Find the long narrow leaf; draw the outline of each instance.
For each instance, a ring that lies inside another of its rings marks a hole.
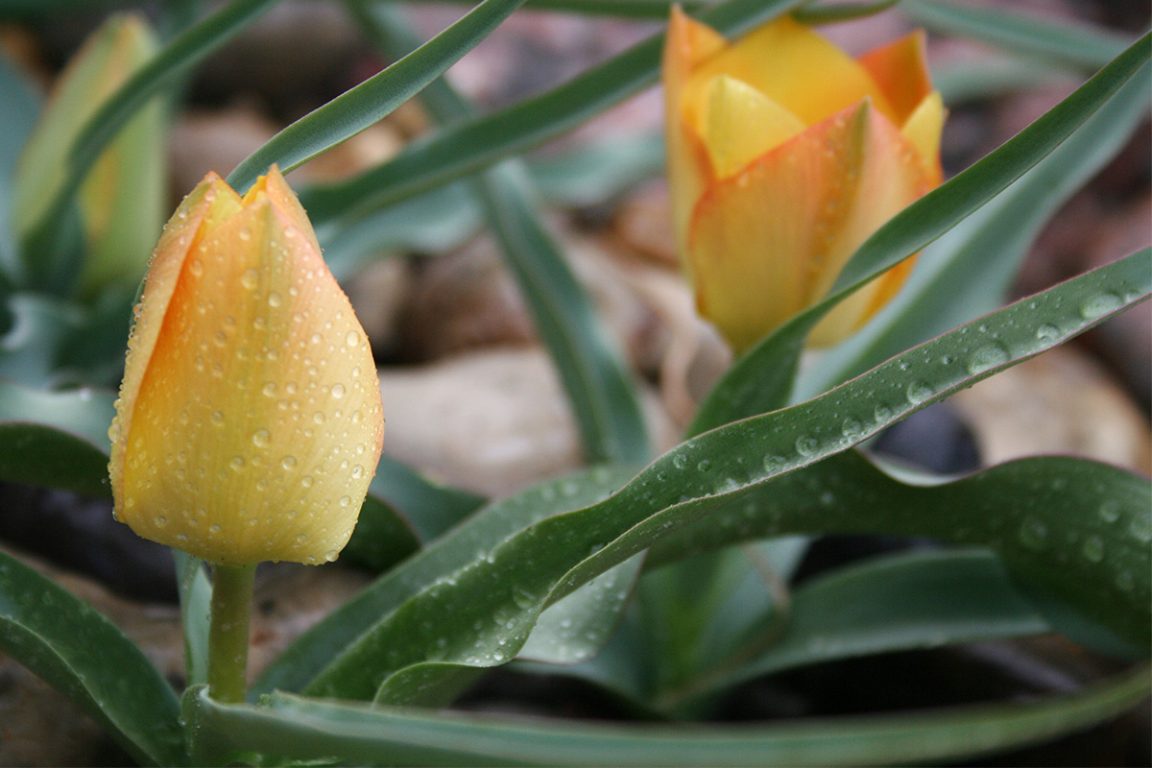
[[[552,90],[495,113],[445,127],[427,139],[415,142],[387,163],[345,182],[301,191],[301,199],[314,221],[322,221],[393,203],[447,183],[537,145],[564,132],[657,82],[664,35],[657,35]],[[736,35],[797,5],[801,0],[728,0],[701,13],[699,17],[725,35]]]
[[[1067,141],[988,204],[929,247],[921,256],[912,278],[897,298],[857,335],[843,345],[825,354],[814,368],[804,373],[797,385],[796,400],[809,397],[847,379],[902,350],[1002,305],[1022,262],[1043,226],[1079,188],[1124,148],[1132,134],[1146,118],[1152,83],[1152,70],[1145,68],[1082,126]]]
[[[239,164],[229,176],[229,181],[236,189],[247,189],[271,164],[277,164],[286,172],[367,128],[387,115],[440,75],[491,32],[510,14],[523,4],[524,0],[484,0],[471,11],[427,43],[383,71],[288,126]]]
[[[101,723],[134,758],[146,765],[185,765],[177,699],[165,680],[136,646],[98,612],[19,561],[0,551],[0,649],[54,686]]]
[[[1053,21],[1037,14],[1025,15],[948,0],[904,0],[900,7],[914,22],[946,34],[969,37],[1002,47],[1017,54],[1031,54],[1074,68],[1091,71],[1103,66],[1120,54],[1131,41],[1118,34],[1091,26],[1083,22],[1075,24]]]
[[[713,389],[700,408],[689,431],[693,435],[730,421],[777,408],[788,402],[794,384],[798,362],[808,333],[836,304],[872,278],[931,243],[990,200],[1054,150],[1086,120],[1105,105],[1146,67],[1152,48],[1152,36],[1146,35],[1069,97],[981,161],[905,209],[870,237],[848,262],[826,297],[785,324],[742,357]]]
[[[1004,509],[956,518],[928,513],[952,497],[910,509],[906,518],[887,518],[883,503],[864,508],[872,513],[847,516],[834,503],[828,514],[816,514],[820,507],[775,505],[771,481],[849,450],[900,419],[952,393],[1060,343],[1146,297],[1152,288],[1150,252],[1146,251],[1077,278],[922,345],[807,403],[742,421],[697,437],[664,455],[611,498],[599,504],[533,525],[481,559],[428,587],[363,634],[308,686],[313,693],[359,698],[375,695],[383,702],[415,701],[451,690],[453,677],[495,664],[520,648],[541,609],[682,527],[709,518],[717,534],[769,536],[870,528],[992,546],[1004,557],[1012,572],[1059,595],[1065,602],[1139,644],[1152,635],[1148,604],[1152,570],[1147,543],[1152,534],[1148,484],[1119,471],[1107,484],[1092,482],[1073,488],[1038,487],[1010,496],[1014,530],[1002,530]],[[1104,523],[1070,512],[1107,500],[1133,533],[1111,532],[1109,558],[1068,558],[1069,541],[1107,533]],[[1002,504],[999,495],[981,503]]]
[[[1148,669],[1143,667],[1073,695],[1021,704],[990,704],[941,712],[833,719],[739,727],[658,727],[529,723],[519,720],[339,704],[275,694],[265,707],[216,704],[199,688],[185,698],[185,711],[201,750],[224,760],[253,750],[298,760],[339,758],[363,765],[613,765],[617,766],[884,765],[942,761],[968,757],[1044,739],[1111,719],[1139,703],[1149,693]]]

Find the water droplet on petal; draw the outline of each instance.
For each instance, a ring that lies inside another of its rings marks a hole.
[[[260,429],[253,433],[252,437],[252,441],[255,446],[259,448],[264,448],[268,446],[270,441],[270,432],[265,429]]]
[[[254,269],[249,269],[244,272],[241,278],[241,284],[245,289],[254,290],[258,284],[258,272]]]

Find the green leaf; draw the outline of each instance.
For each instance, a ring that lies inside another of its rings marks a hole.
[[[657,82],[663,38],[661,33],[556,88],[498,112],[456,123],[412,144],[387,163],[344,182],[301,190],[301,200],[315,223],[322,223],[337,217],[359,213],[408,198],[465,176],[559,135]],[[700,13],[700,19],[725,35],[734,36],[797,5],[800,0],[729,0]]]
[[[1050,20],[1038,14],[1023,15],[946,0],[905,0],[900,6],[913,22],[942,33],[970,38],[1002,47],[1014,53],[1039,56],[1061,65],[1091,71],[1104,66],[1133,42],[1118,34],[1080,22],[1075,24]]]
[[[1144,68],[1064,143],[981,209],[935,242],[920,257],[912,277],[896,299],[850,340],[823,355],[798,381],[796,399],[804,399],[835,385],[899,352],[995,308],[1004,301],[1023,260],[1042,228],[1067,200],[1126,146],[1130,136],[1145,121],[1152,84],[1152,69]]]
[[[285,128],[240,164],[229,176],[229,184],[238,189],[246,189],[272,164],[278,164],[285,173],[374,124],[417,93],[475,46],[515,10],[523,4],[524,0],[483,0],[474,9],[420,48],[373,77],[348,91]]]
[[[38,294],[19,293],[6,297],[10,325],[0,336],[0,378],[31,387],[40,387],[59,383],[59,364],[63,349],[71,340],[86,330],[85,314],[75,305]]]
[[[404,563],[386,574],[304,634],[267,668],[251,689],[252,695],[277,690],[302,690],[331,659],[379,620],[428,585],[450,576],[468,563],[483,559],[498,545],[522,529],[551,515],[559,514],[601,499],[621,486],[633,473],[622,468],[600,467],[536,486],[513,497],[486,506]],[[435,637],[429,647],[436,647]]]
[[[7,180],[13,179],[20,154],[31,132],[41,108],[40,100],[32,86],[6,56],[0,55],[0,101],[6,108],[0,111],[0,178],[7,181],[0,185],[0,273],[6,273],[11,278],[17,278],[22,265],[17,257],[15,239],[10,227],[10,216],[12,189]]]
[[[126,124],[158,93],[173,83],[177,78],[238,33],[244,26],[277,0],[235,0],[224,8],[178,36],[127,81],[96,113],[85,125],[70,148],[67,169],[56,181],[37,221],[29,226],[29,233],[25,240],[25,251],[31,253],[57,254],[62,232],[60,222],[80,185],[102,153]]]
[[[370,491],[361,508],[354,531],[341,556],[342,561],[377,571],[384,571],[408,557],[420,548],[420,542],[411,526],[392,506],[378,498]]]
[[[501,245],[506,260],[533,315],[535,327],[549,351],[580,430],[587,462],[641,463],[651,456],[647,433],[633,381],[618,350],[603,328],[588,295],[576,278],[543,223],[533,201],[536,195],[522,166],[511,161],[480,175],[473,184],[487,221]],[[372,12],[356,3],[352,5],[358,19],[390,56],[402,55],[418,43],[402,16],[383,7]],[[438,80],[425,91],[422,98],[437,121],[445,122],[471,115],[471,106],[445,80]]]
[[[69,697],[104,727],[140,763],[150,765],[185,765],[177,699],[166,682],[134,644],[97,611],[7,554],[0,552],[0,649]]]
[[[186,682],[188,686],[207,683],[207,669],[209,626],[212,585],[205,571],[203,561],[177,549],[172,550],[176,571],[181,611],[181,620],[184,642]]]
[[[420,583],[424,590],[382,618],[356,639],[307,687],[310,693],[351,698],[375,697],[385,703],[438,700],[477,668],[499,664],[520,649],[540,611],[600,574],[693,522],[708,518],[708,531],[740,538],[764,538],[780,534],[867,530],[933,537],[996,548],[1016,574],[1055,592],[1067,603],[1133,641],[1146,644],[1152,632],[1148,606],[1152,568],[1146,536],[1152,535],[1152,501],[1147,483],[1117,470],[1080,487],[1054,490],[1055,499],[1076,500],[1075,515],[1033,486],[1006,497],[979,498],[994,511],[950,517],[935,512],[944,502],[915,506],[906,518],[890,515],[884,505],[855,506],[850,516],[808,505],[776,506],[771,480],[848,450],[902,418],[954,392],[1054,346],[1144,298],[1152,288],[1152,251],[1144,251],[1020,302],[909,351],[812,401],[713,430],[665,454],[609,500],[535,524],[449,575]],[[1070,553],[1070,535],[1108,537],[1109,557],[1102,561]],[[1097,520],[1078,513],[1107,499],[1128,527],[1112,532]],[[1017,524],[1010,532],[1000,528],[1006,518]],[[1011,511],[998,508],[1005,498],[1011,499]],[[1074,461],[1066,485],[1077,474]],[[851,482],[840,491],[851,497]],[[705,539],[697,525],[694,540]],[[532,503],[517,496],[511,502]]]
[[[733,420],[778,408],[789,401],[806,335],[831,309],[867,281],[927,246],[990,200],[1054,150],[1086,120],[1105,105],[1133,78],[1147,66],[1152,37],[1145,36],[1070,96],[988,156],[905,209],[872,235],[847,263],[826,297],[782,326],[737,361],[702,403],[688,433],[693,435]]]
[[[0,480],[65,489],[95,496],[108,497],[107,473],[108,429],[112,414],[112,394],[86,389],[64,392],[45,392],[0,380],[0,443],[6,447],[0,454]]]
[[[388,456],[382,456],[370,488],[370,493],[396,509],[413,526],[421,542],[430,542],[438,538],[453,526],[459,523],[483,505],[486,499],[473,493],[438,483]]]
[[[516,276],[522,292],[533,311],[536,328],[551,354],[580,429],[587,462],[641,463],[650,457],[649,441],[632,376],[625,369],[620,350],[606,334],[587,295],[565,262],[529,202],[530,188],[520,169],[504,164],[485,173],[476,183],[490,224],[502,244],[507,261]]]
[[[897,554],[846,567],[803,586],[793,594],[785,631],[766,651],[748,663],[723,669],[681,689],[657,692],[664,709],[769,674],[808,665],[878,653],[933,648],[944,645],[1050,632],[1049,624],[1009,580],[1005,570],[992,554],[979,550],[940,550]]]
[[[205,753],[236,760],[245,752],[254,751],[298,760],[331,758],[362,765],[601,765],[632,766],[865,765],[945,761],[974,756],[1048,738],[1103,722],[1137,705],[1149,692],[1147,666],[1074,694],[1018,704],[993,704],[925,714],[855,717],[762,725],[657,727],[528,722],[517,719],[358,706],[277,694],[263,706],[218,704],[199,688],[185,697],[185,714]]]
[[[898,4],[901,0],[871,0],[867,2],[814,2],[810,0],[795,10],[793,15],[797,20],[810,25],[828,24],[864,18],[883,12]]]

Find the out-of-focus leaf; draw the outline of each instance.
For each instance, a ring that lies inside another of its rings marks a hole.
[[[253,695],[274,690],[300,690],[337,654],[380,619],[426,586],[445,579],[469,563],[486,558],[491,551],[518,531],[546,517],[580,507],[603,498],[631,478],[632,472],[621,468],[600,467],[536,486],[509,499],[495,502],[478,511],[451,531],[435,541],[409,560],[386,574],[300,637],[270,666],[252,686]],[[430,648],[440,648],[434,638]]]
[[[473,183],[487,222],[502,247],[504,256],[533,315],[535,327],[548,350],[565,391],[581,434],[585,457],[589,463],[642,463],[650,457],[649,441],[633,377],[626,368],[622,354],[605,331],[585,290],[576,278],[540,217],[534,202],[535,194],[525,170],[517,163],[509,162],[482,174]],[[401,57],[419,43],[403,17],[389,7],[371,8],[355,3],[348,5],[385,53]],[[430,84],[421,96],[434,118],[441,123],[468,117],[472,106],[443,79]]]
[[[925,250],[904,290],[874,320],[847,342],[824,354],[798,381],[796,399],[804,399],[845,380],[896,353],[993,309],[1002,304],[1025,256],[1045,223],[1060,210],[1065,201],[1124,148],[1132,134],[1145,121],[1152,85],[1152,69],[1145,67],[1062,145],[982,208]]]
[[[67,233],[60,225],[72,202],[75,192],[103,152],[125,125],[158,93],[173,83],[178,77],[234,36],[277,0],[235,0],[228,5],[175,38],[120,88],[85,125],[69,150],[67,170],[57,178],[36,222],[29,225],[29,233],[25,239],[26,250],[49,254],[58,253],[61,237]]]
[[[618,766],[885,765],[956,760],[1039,740],[1108,720],[1138,704],[1149,693],[1148,667],[1139,669],[1071,695],[1017,704],[989,704],[950,711],[792,722],[767,725],[669,727],[550,723],[327,702],[275,693],[264,706],[218,704],[199,688],[185,696],[184,710],[199,751],[225,761],[252,750],[297,760],[340,758],[361,765],[613,765]]]
[[[370,489],[370,495],[377,497],[394,508],[408,520],[422,542],[434,541],[483,505],[486,501],[483,497],[463,490],[437,483],[409,467],[387,456],[382,456]]]
[[[107,474],[108,426],[112,420],[112,393],[87,389],[64,392],[45,392],[0,380],[0,443],[5,446],[0,455],[0,480],[65,489],[96,496],[108,496]]]
[[[209,626],[212,586],[204,569],[204,562],[180,550],[172,549],[176,571],[181,610],[181,621],[184,643],[186,683],[191,686],[207,683],[207,669]]]
[[[165,680],[135,645],[97,611],[6,553],[0,552],[0,649],[66,695],[105,727],[134,758],[144,765],[185,765],[177,699]]]
[[[8,297],[9,327],[0,336],[0,378],[31,387],[41,387],[57,383],[58,369],[63,347],[85,330],[85,315],[78,307],[55,299],[35,294],[16,294]]]
[[[366,81],[353,88],[285,128],[240,164],[228,177],[229,183],[237,189],[247,189],[271,164],[277,164],[286,172],[356,134],[383,118],[439,76],[484,38],[515,10],[523,4],[524,0],[483,0],[473,10],[415,51]]]
[[[0,179],[8,180],[13,177],[19,156],[34,125],[41,106],[39,97],[26,79],[5,56],[0,55],[0,102],[6,106],[0,113]],[[14,236],[10,229],[11,186],[7,181],[0,185],[0,273],[6,274],[10,280],[16,281],[23,266],[17,256]],[[4,277],[0,274],[0,290]],[[0,321],[0,333],[5,325]]]
[[[786,405],[793,390],[799,358],[809,331],[845,297],[877,275],[925,247],[972,214],[1063,143],[1085,121],[1112,100],[1125,84],[1145,70],[1152,47],[1152,36],[1145,36],[1070,96],[988,156],[905,209],[872,235],[847,263],[826,297],[776,330],[736,362],[714,387],[700,408],[689,431],[692,435],[731,421]]]
[[[616,565],[687,526],[707,520],[707,531],[731,541],[795,533],[865,530],[923,536],[995,548],[1014,574],[1057,595],[1062,601],[1136,643],[1147,643],[1152,631],[1148,602],[1152,579],[1148,539],[1152,537],[1152,495],[1146,481],[1092,464],[1088,482],[1076,486],[1077,462],[1067,468],[1066,488],[1027,486],[1008,495],[978,496],[978,510],[970,500],[950,516],[939,511],[958,496],[949,486],[935,500],[892,511],[883,501],[860,509],[854,502],[836,506],[837,494],[815,496],[816,505],[777,505],[773,480],[847,451],[900,419],[967,386],[1056,345],[1147,297],[1152,287],[1152,252],[1145,251],[1057,286],[917,347],[807,403],[738,422],[695,438],[664,455],[607,501],[537,523],[436,581],[388,613],[378,612],[379,621],[353,641],[307,688],[312,693],[350,698],[374,696],[383,703],[435,701],[458,690],[461,680],[519,650],[541,610]],[[1083,513],[1106,500],[1126,522],[1116,529]],[[1083,542],[1096,537],[1109,557],[1070,556],[1071,541]],[[851,500],[853,483],[836,489]],[[697,524],[693,541],[707,539]]]
[[[787,625],[767,651],[743,664],[731,666],[701,679],[698,686],[655,693],[665,706],[682,705],[687,698],[703,696],[767,674],[819,663],[877,653],[938,647],[944,645],[1050,632],[1050,625],[1010,581],[1001,564],[989,552],[976,550],[938,550],[892,555],[845,568],[803,586],[793,594]]]
[[[301,190],[301,200],[314,222],[320,223],[348,215],[354,215],[405,199],[473,173],[496,162],[526,150],[560,134],[657,82],[663,38],[661,33],[556,88],[497,112],[448,125],[427,138],[414,142],[394,158],[376,168],[344,182]],[[702,10],[699,18],[723,34],[733,37],[796,6],[801,0],[729,0]]]
[[[968,37],[1002,47],[1014,53],[1041,56],[1056,63],[1073,68],[1091,71],[1104,66],[1133,42],[1121,35],[1080,22],[1074,23],[1053,21],[1038,14],[1026,15],[949,0],[904,0],[899,7],[916,23],[949,35]]]

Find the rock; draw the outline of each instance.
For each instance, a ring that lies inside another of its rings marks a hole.
[[[168,147],[170,166],[169,187],[175,200],[181,199],[211,170],[225,177],[237,165],[271,138],[278,131],[277,126],[250,107],[238,106],[223,110],[196,110],[183,113],[172,127]]]
[[[392,256],[376,260],[356,274],[345,287],[354,310],[368,336],[373,349],[378,356],[390,353],[396,348],[399,340],[399,320],[405,297],[410,293],[412,280],[408,262],[402,258]]]
[[[957,394],[952,401],[971,425],[986,466],[1013,459],[1038,454],[1072,454],[1110,463],[1144,474],[1152,474],[1151,436],[1146,418],[1122,389],[1117,386],[1100,365],[1073,347],[1064,346],[1020,364]]]
[[[547,354],[538,348],[519,349],[491,349],[458,356],[425,367],[405,369],[387,368],[380,370],[381,388],[388,419],[384,452],[444,483],[495,496],[507,495],[531,483],[575,469],[582,464],[578,432],[562,390]],[[645,398],[645,409],[654,443],[662,450],[670,446],[676,434],[664,412],[650,395]]]

